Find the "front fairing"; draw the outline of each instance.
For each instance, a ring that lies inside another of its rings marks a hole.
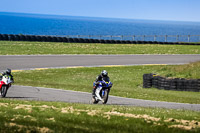
[[[98,87],[102,87],[102,89],[110,89],[112,86],[112,82],[108,81],[110,82],[100,81],[99,82],[97,86]],[[96,85],[94,81],[93,86],[95,86]]]
[[[11,83],[12,82],[10,76],[5,75],[4,77],[3,75],[2,81],[7,85]]]

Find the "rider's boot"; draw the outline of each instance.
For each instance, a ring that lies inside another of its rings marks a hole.
[[[95,96],[96,88],[93,88],[92,95],[93,98],[95,98],[96,94]]]

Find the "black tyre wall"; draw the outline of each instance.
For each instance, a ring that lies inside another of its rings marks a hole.
[[[170,90],[183,91],[189,91],[200,92],[200,79],[192,79],[176,78],[167,78],[163,77],[153,74],[149,73],[151,74],[144,74],[143,77],[143,88],[150,88],[152,87],[160,89]]]

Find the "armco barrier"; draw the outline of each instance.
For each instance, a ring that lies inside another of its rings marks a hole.
[[[189,91],[200,92],[200,79],[192,79],[176,78],[170,78],[162,77],[158,75],[150,73],[151,74],[144,74],[143,77],[143,88],[149,88],[153,87],[155,88],[168,90],[185,91]]]
[[[95,39],[79,38],[61,37],[53,36],[49,36],[31,35],[26,35],[4,34],[0,34],[0,40],[9,41],[30,41],[47,42],[60,42],[77,43],[100,43],[117,44],[155,44],[172,45],[200,45],[200,43],[189,43],[183,42],[185,43],[179,42],[164,42],[150,41],[146,41],[124,40],[116,40],[108,39],[110,40],[99,39]]]

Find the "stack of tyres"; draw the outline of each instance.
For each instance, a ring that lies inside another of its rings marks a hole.
[[[144,74],[143,77],[143,88],[151,88],[152,87],[152,83],[153,75],[155,74]]]
[[[148,41],[148,44],[153,44],[153,41]]]
[[[16,41],[20,41],[20,39],[19,35],[15,35],[15,39]]]
[[[200,93],[200,79],[198,79],[197,84],[198,90]]]
[[[134,41],[131,41],[132,44],[136,44],[138,42]]]
[[[142,44],[142,41],[137,41],[136,44]]]
[[[30,41],[37,41],[36,36],[32,35],[30,35]]]
[[[40,42],[41,40],[41,36],[36,36],[36,41]]]
[[[10,36],[9,34],[9,40],[11,41],[15,41],[15,36],[11,34]]]
[[[74,39],[73,41],[73,38],[67,38],[67,39],[69,43],[73,43]]]
[[[57,37],[53,36],[52,37],[52,42],[57,42]]]
[[[90,44],[91,43],[95,43],[95,40],[93,39],[89,39]]]
[[[186,90],[187,88],[187,91],[194,91],[199,92],[199,82],[200,80],[195,79],[197,80],[192,79],[194,80],[188,80],[187,86]]]
[[[183,87],[185,91],[189,91],[193,89],[192,85],[193,87],[193,84],[191,80],[185,80],[183,86]]]
[[[176,78],[167,78],[163,77],[153,74],[144,74],[143,77],[143,87],[146,88],[150,88],[152,87],[160,89],[170,90],[183,91],[187,91],[200,92],[200,79],[192,79]]]
[[[176,84],[177,84],[176,79],[170,79],[170,84],[169,89],[172,90],[176,90],[177,89]]]
[[[128,40],[129,41],[126,41],[127,44],[131,44],[132,42]]]
[[[107,44],[110,44],[112,42],[109,40],[105,40],[106,45]]]
[[[116,44],[121,44],[121,41],[120,40],[116,40]]]
[[[89,43],[90,42],[89,39],[84,39],[85,41],[85,43]]]
[[[52,37],[50,36],[46,36],[46,41],[48,42],[52,42]]]
[[[102,40],[101,38],[100,43],[105,43],[105,40]]]
[[[30,35],[25,35],[25,41],[31,41],[31,39]]]
[[[19,35],[20,41],[26,41],[25,36],[23,35]]]
[[[0,36],[0,40],[3,40],[3,37],[1,33]]]
[[[122,40],[121,43],[122,44],[126,44],[127,41]]]
[[[178,91],[182,91],[186,89],[185,86],[185,79],[181,78],[180,78],[178,79],[177,80],[177,89]]]
[[[158,89],[165,89],[164,86],[165,78],[163,77],[159,77],[158,82]]]
[[[78,43],[80,42],[79,38],[73,38],[73,42]]]
[[[101,42],[97,39],[94,39],[94,43],[99,43]]]
[[[45,36],[41,36],[41,41],[43,42],[47,42],[47,37]]]
[[[169,90],[170,88],[170,81],[172,80],[165,78],[164,82],[163,83],[163,87],[165,90]]]
[[[80,38],[79,37],[79,42],[82,43],[84,43],[84,39]]]
[[[6,34],[2,34],[2,40],[6,40],[5,41],[9,40],[9,36]]]
[[[116,43],[115,40],[110,40],[111,45],[112,44],[115,44]]]
[[[63,38],[61,37],[57,37],[57,42],[63,42]]]
[[[160,76],[157,75],[153,75],[152,83],[152,87],[157,88],[159,88],[159,81],[158,83]]]
[[[65,37],[63,37],[63,42],[68,42],[68,39]]]

